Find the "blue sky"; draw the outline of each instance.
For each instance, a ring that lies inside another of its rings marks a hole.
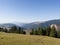
[[[41,21],[45,21],[55,19],[60,19],[60,0],[0,0],[0,23],[4,23],[15,22],[30,22]]]

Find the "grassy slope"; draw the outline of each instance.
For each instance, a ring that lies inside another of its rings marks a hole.
[[[60,39],[53,38],[51,37],[43,36],[39,36],[27,35],[14,34],[2,33],[0,33],[0,45],[60,45]]]

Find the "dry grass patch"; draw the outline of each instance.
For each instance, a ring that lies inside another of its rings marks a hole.
[[[60,39],[52,38],[53,37],[41,36],[29,35],[16,34],[9,33],[11,34],[7,33],[0,33],[0,45],[60,45]]]

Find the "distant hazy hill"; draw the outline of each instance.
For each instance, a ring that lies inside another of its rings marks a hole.
[[[56,19],[58,20],[51,20],[42,22],[38,22],[26,23],[10,23],[0,24],[0,27],[4,27],[9,28],[10,27],[17,26],[18,27],[19,26],[26,29],[36,28],[41,27],[46,27],[51,25],[52,24],[56,24],[60,25],[60,19]]]
[[[16,25],[11,23],[7,23],[3,24],[0,24],[0,27],[5,29],[5,28],[9,30],[11,27],[16,26],[17,28],[20,27]]]
[[[20,26],[22,26],[28,23],[24,23],[14,22],[13,24]]]
[[[34,28],[39,27],[37,26],[41,23],[39,22],[34,22],[30,23],[22,25],[22,27],[27,29]]]
[[[51,25],[52,24],[56,24],[60,25],[60,19],[56,20],[51,20],[43,22],[35,22],[26,24],[21,27],[26,28],[27,28],[27,29],[40,27],[46,27]]]

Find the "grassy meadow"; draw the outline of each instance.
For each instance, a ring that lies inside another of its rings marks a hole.
[[[60,45],[60,39],[49,37],[45,36],[41,36],[29,35],[18,34],[6,33],[2,33],[4,32],[0,33],[0,45]]]

